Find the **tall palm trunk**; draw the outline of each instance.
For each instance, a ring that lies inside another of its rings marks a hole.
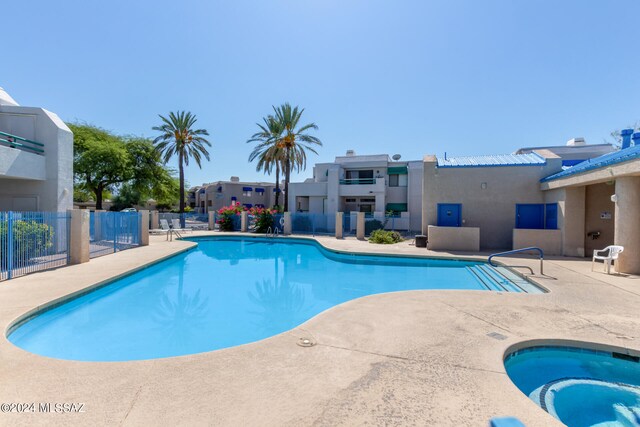
[[[184,153],[180,152],[178,161],[179,163],[179,186],[180,184],[179,195],[180,199],[179,204],[180,219],[181,227],[185,228],[184,217],[185,202],[184,185],[184,173],[183,158],[183,154]]]
[[[284,212],[289,212],[289,205],[288,201],[289,189],[290,171],[291,167],[290,154],[290,150],[288,147],[286,150],[285,177],[284,202]]]
[[[279,182],[280,166],[278,161],[276,159],[276,164],[275,187],[276,191],[275,198],[275,206],[279,206],[279,197],[280,193]]]

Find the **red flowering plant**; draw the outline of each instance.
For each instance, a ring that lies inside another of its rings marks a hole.
[[[254,222],[254,231],[257,233],[266,233],[269,228],[274,229],[275,225],[275,220],[274,216],[277,212],[277,210],[273,209],[258,207],[253,207],[249,210],[249,214],[253,216]]]
[[[220,231],[234,231],[234,217],[239,217],[244,209],[239,203],[232,203],[230,206],[224,207],[218,210],[218,218],[216,222],[219,224]]]

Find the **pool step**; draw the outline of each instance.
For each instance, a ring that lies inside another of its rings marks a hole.
[[[513,275],[508,276],[498,269],[487,264],[480,264],[468,267],[467,266],[468,271],[484,286],[488,289],[495,291],[518,292],[523,292],[524,289],[514,282]]]
[[[525,278],[515,272],[511,269],[507,267],[499,266],[493,268],[508,279],[524,292],[531,293],[542,293],[545,292],[533,284]]]

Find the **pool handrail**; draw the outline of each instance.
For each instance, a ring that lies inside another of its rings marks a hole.
[[[542,249],[538,247],[529,247],[525,248],[521,248],[508,251],[491,254],[488,258],[487,261],[490,265],[495,267],[498,266],[491,262],[494,257],[504,256],[517,253],[523,252],[536,251],[539,253],[540,267],[540,275],[544,275],[543,271],[543,267],[544,253]],[[531,274],[534,275],[533,269],[527,266],[518,266],[512,265],[514,266],[506,266],[513,268],[525,268],[530,270]]]

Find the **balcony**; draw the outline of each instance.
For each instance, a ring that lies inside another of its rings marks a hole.
[[[20,150],[41,155],[44,155],[44,144],[37,142],[11,134],[0,131],[0,145],[7,146],[11,148]]]
[[[358,179],[340,179],[339,181],[340,185],[360,185],[375,184],[376,182],[376,178],[362,178]]]
[[[0,145],[0,178],[6,178],[37,180],[42,181],[46,180],[46,165],[45,156],[8,146]]]
[[[359,178],[357,179],[339,179],[339,196],[363,196],[375,193],[385,193],[385,178]]]

